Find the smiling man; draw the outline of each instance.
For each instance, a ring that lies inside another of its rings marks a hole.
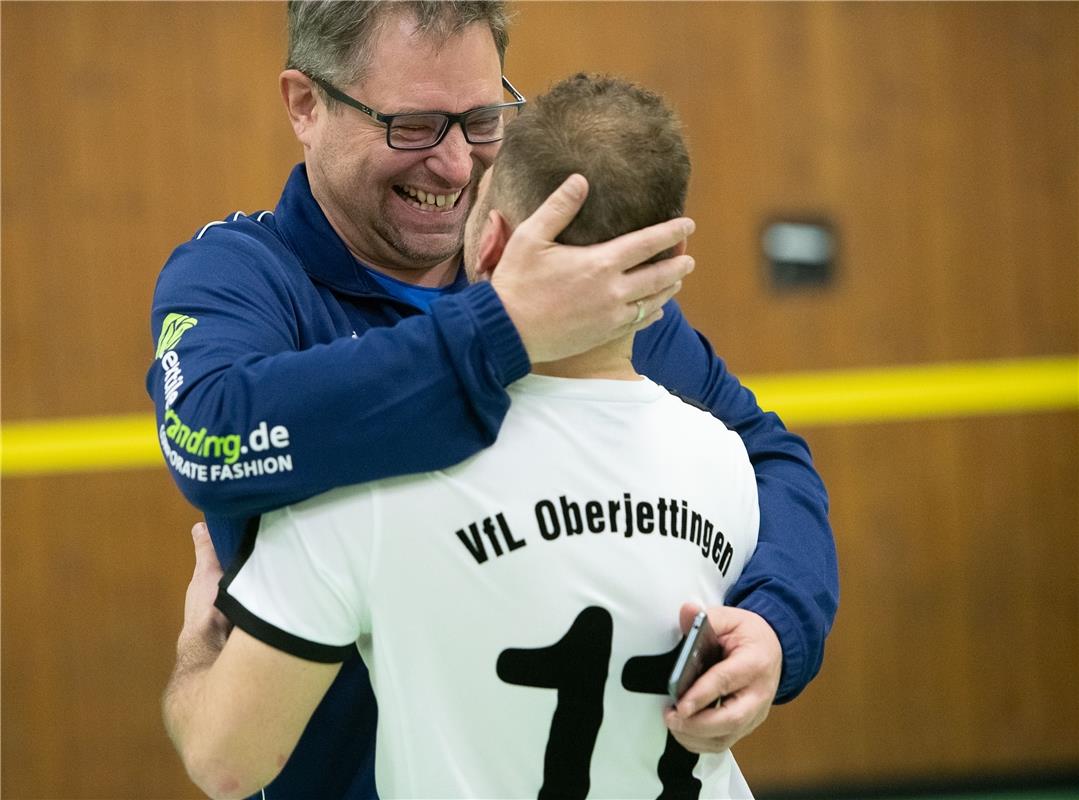
[[[837,581],[825,492],[804,443],[758,406],[671,301],[693,261],[684,254],[637,266],[684,240],[692,225],[681,217],[588,247],[554,243],[587,195],[583,180],[568,180],[512,231],[491,280],[469,285],[459,259],[465,220],[480,180],[519,101],[502,74],[508,34],[501,3],[433,2],[298,2],[289,4],[289,62],[279,79],[287,113],[304,151],[274,210],[213,220],[170,256],[155,290],[152,325],[158,352],[146,380],[157,407],[161,446],[180,489],[206,516],[220,561],[231,565],[259,515],[339,486],[440,469],[462,462],[495,442],[510,404],[509,388],[537,365],[569,357],[635,332],[634,367],[655,382],[709,408],[742,436],[760,483],[762,518],[758,550],[729,594],[721,623],[739,642],[708,689],[732,697],[725,707],[667,717],[677,739],[695,752],[721,752],[760,723],[772,702],[793,698],[818,671],[835,608]],[[370,797],[372,793],[376,708],[365,664],[356,657],[347,660],[278,779],[266,789],[266,797]],[[438,624],[439,598],[430,600],[431,622]]]
[[[377,272],[414,286],[439,287],[452,283],[458,274],[463,225],[480,178],[494,157],[506,125],[524,98],[504,102],[501,64],[489,30],[481,25],[467,25],[455,37],[451,48],[435,37],[415,37],[415,21],[404,13],[384,20],[371,47],[379,57],[362,72],[363,101],[344,93],[308,66],[308,73],[297,70],[282,77],[285,95],[295,130],[310,157],[308,173],[313,196],[351,253],[362,263],[377,266]],[[314,82],[332,102],[350,106],[341,113],[319,113]],[[431,114],[430,109],[464,110],[463,114]],[[374,109],[393,110],[390,116]]]

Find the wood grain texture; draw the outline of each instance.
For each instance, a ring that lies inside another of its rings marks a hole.
[[[685,122],[695,167],[689,207],[699,224],[691,245],[699,266],[681,297],[686,312],[737,372],[755,373],[1066,353],[1079,351],[1079,4],[882,4],[526,3],[518,5],[506,73],[528,97],[575,70],[611,71],[635,78],[667,96]],[[806,432],[831,493],[843,584],[842,608],[820,678],[735,751],[756,788],[1079,767],[1079,421],[1074,413],[819,429]],[[290,165],[302,157],[282,110],[275,79],[285,56],[283,9],[275,3],[5,3],[2,7],[2,401],[5,420],[147,411],[143,377],[152,355],[147,309],[158,269],[173,247],[230,211],[272,208]],[[196,797],[160,728],[158,698],[169,668],[191,561],[188,531],[194,516],[163,471],[5,480],[2,487],[3,795],[11,798]],[[758,235],[766,218],[827,214],[839,228],[841,247],[836,283],[827,291],[775,294],[760,263]]]

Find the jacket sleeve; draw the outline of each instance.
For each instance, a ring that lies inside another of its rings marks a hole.
[[[824,643],[837,609],[839,588],[835,546],[828,517],[828,496],[803,439],[787,431],[775,413],[766,413],[757,405],[754,395],[729,373],[706,339],[690,327],[673,300],[666,306],[664,319],[637,335],[633,358],[638,371],[678,394],[704,406],[742,436],[757,477],[761,517],[757,549],[727,598],[727,603],[762,615],[775,630],[783,651],[783,669],[776,700],[779,704],[795,698],[818,672],[823,658]]]
[[[310,280],[289,280],[280,264],[240,237],[219,236],[179,247],[160,276],[153,301],[152,334],[157,345],[146,385],[156,404],[159,440],[172,472],[185,496],[205,513],[230,517],[249,517],[338,486],[448,466],[464,459],[494,441],[509,403],[504,386],[526,373],[530,366],[521,341],[494,291],[484,283],[435,302],[431,314],[406,318],[391,326],[314,344],[304,341],[313,325],[327,332],[350,329],[342,311],[323,302]]]

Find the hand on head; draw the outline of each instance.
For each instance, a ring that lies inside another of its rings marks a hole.
[[[695,227],[690,218],[677,218],[597,244],[582,247],[557,244],[554,239],[572,221],[588,195],[588,184],[581,175],[571,175],[533,214],[516,227],[506,244],[491,279],[522,339],[533,363],[551,361],[581,353],[658,321],[662,316],[662,306],[681,289],[683,278],[693,270],[694,260],[684,253],[684,243]],[[641,263],[657,254],[677,246],[678,255],[653,263]]]

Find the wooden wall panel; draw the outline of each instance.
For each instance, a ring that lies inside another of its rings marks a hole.
[[[198,797],[169,743],[161,721],[159,700],[173,663],[175,643],[183,616],[183,598],[194,557],[188,530],[198,516],[179,495],[164,469],[123,474],[78,475],[40,479],[6,479],[2,487],[2,518],[3,699],[1,736],[2,796],[13,800]]]
[[[735,749],[742,767],[756,786],[953,779],[988,773],[1054,774],[1079,765],[1079,684],[1070,679],[1079,663],[1079,453],[1079,420],[1074,413],[810,430],[807,436],[829,487],[841,567],[842,605],[820,676],[794,704],[777,708],[761,729]]]
[[[2,90],[3,102],[3,339],[6,370],[19,378],[3,382],[4,413],[7,418],[78,415],[149,409],[143,379],[152,354],[147,312],[158,270],[173,248],[196,233],[207,222],[256,203],[274,206],[287,167],[301,157],[277,96],[276,78],[284,59],[283,9],[272,4],[172,3],[4,3],[3,14]]]
[[[667,95],[686,122],[695,168],[689,205],[699,227],[691,245],[699,266],[681,298],[688,314],[740,374],[1079,351],[1079,3],[891,4],[519,3],[506,74],[529,96],[575,70],[611,71],[631,76]],[[1079,659],[1079,421],[1074,413],[820,429],[806,432],[832,494],[844,598],[821,677],[737,750],[757,788],[1079,767],[1079,687],[1069,679]],[[288,168],[301,157],[277,97],[276,77],[284,56],[283,8],[261,3],[5,3],[0,7],[2,128],[2,399],[4,420],[150,410],[141,382],[152,352],[146,316],[156,274],[171,249],[212,219],[273,206]],[[187,531],[195,516],[162,471],[5,480],[2,489],[2,795],[11,798],[194,797],[160,727],[157,700],[169,666],[191,559]],[[828,213],[840,227],[841,251],[837,283],[827,291],[776,295],[758,263],[760,222],[776,213]]]

